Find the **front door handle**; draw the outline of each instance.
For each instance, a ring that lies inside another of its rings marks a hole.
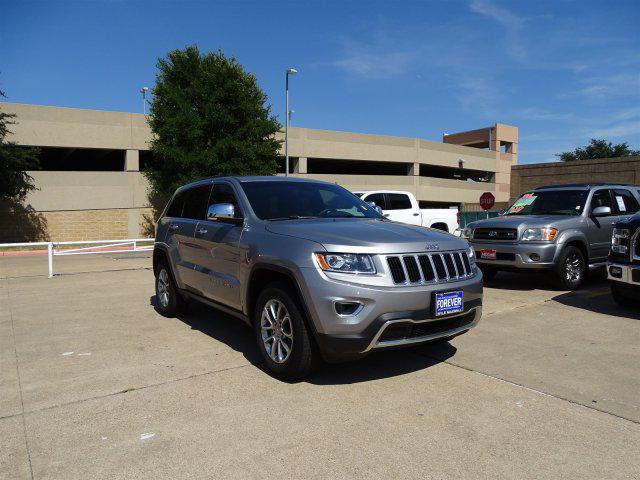
[[[413,216],[419,216],[419,213],[413,213]]]
[[[203,235],[207,233],[207,229],[203,228],[200,228],[196,230],[196,233],[200,235]]]
[[[177,224],[171,224],[169,228],[170,230],[175,231],[179,229],[179,225]]]

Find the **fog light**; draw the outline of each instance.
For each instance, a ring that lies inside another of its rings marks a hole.
[[[540,260],[540,255],[536,253],[533,253],[529,255],[531,260],[536,262]]]
[[[355,302],[336,302],[334,303],[336,313],[339,315],[347,316],[356,314],[362,307],[361,303]]]
[[[622,278],[622,268],[620,267],[614,266],[610,266],[609,268],[609,272],[612,277],[617,278]]]

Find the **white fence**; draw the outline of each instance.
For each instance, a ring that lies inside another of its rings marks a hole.
[[[4,243],[0,245],[0,249],[6,248],[23,247],[29,248],[36,247],[46,247],[48,260],[48,277],[50,278],[54,276],[53,265],[53,256],[81,255],[117,253],[129,253],[153,250],[153,245],[147,245],[139,246],[138,243],[144,243],[155,242],[151,237],[146,239],[103,240],[83,241],[47,242]],[[68,247],[74,245],[89,245],[81,248],[59,248],[62,247]]]

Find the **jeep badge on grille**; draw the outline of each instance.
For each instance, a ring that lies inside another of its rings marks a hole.
[[[425,247],[425,250],[428,251],[432,251],[439,250],[439,245],[435,243],[427,243]]]

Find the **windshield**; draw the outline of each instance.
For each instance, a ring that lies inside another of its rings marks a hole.
[[[266,181],[241,182],[243,189],[255,213],[260,219],[269,220],[280,220],[304,218],[383,218],[376,210],[345,189],[336,185],[330,184],[307,182]]]
[[[551,190],[549,191],[542,191],[530,192],[523,195],[510,206],[504,215],[580,215],[583,211],[588,192],[585,190]]]

